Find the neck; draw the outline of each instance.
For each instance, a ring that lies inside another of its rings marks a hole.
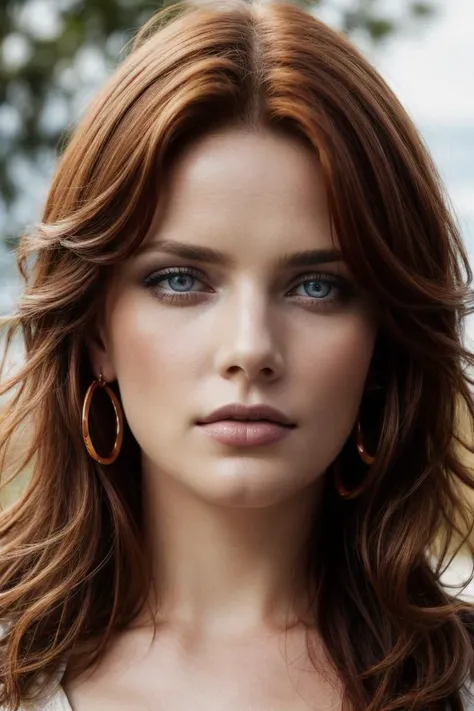
[[[323,476],[309,489],[305,489],[292,498],[253,508],[206,500],[175,479],[155,470],[146,460],[143,464],[144,508],[145,529],[155,585],[159,598],[157,617],[163,622],[182,626],[204,635],[241,635],[266,630],[270,632],[285,630],[298,622],[300,610],[305,604],[304,547],[314,521],[323,481]]]

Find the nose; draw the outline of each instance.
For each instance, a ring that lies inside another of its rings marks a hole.
[[[223,325],[219,328],[218,345],[216,352],[217,369],[223,378],[232,378],[239,374],[249,381],[263,380],[268,383],[281,377],[284,371],[284,359],[281,346],[283,339],[282,334],[277,332],[278,313],[272,315],[271,306],[262,294],[256,294],[254,289],[248,289],[246,293],[236,296],[223,315]]]

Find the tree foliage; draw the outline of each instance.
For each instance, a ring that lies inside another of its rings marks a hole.
[[[74,123],[89,97],[123,57],[122,51],[133,34],[150,15],[169,1],[113,0],[2,0],[0,7],[0,209],[0,228],[4,239],[14,239],[26,221],[34,217],[21,205],[21,215],[15,214],[15,207],[28,196],[29,176],[37,181],[43,175],[45,181],[58,152],[65,130]],[[401,11],[395,16],[384,12],[380,0],[349,0],[343,5],[340,0],[299,0],[299,4],[317,14],[329,9],[334,12],[338,26],[348,34],[362,34],[371,42],[380,44],[412,22],[433,15],[433,0],[427,2],[399,0]]]

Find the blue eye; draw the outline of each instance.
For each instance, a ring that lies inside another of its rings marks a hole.
[[[144,286],[152,291],[158,299],[169,303],[190,302],[199,298],[199,294],[206,293],[202,290],[195,290],[195,282],[207,284],[205,275],[196,269],[188,267],[177,267],[161,270],[150,275],[143,280]],[[334,305],[339,302],[347,301],[351,294],[352,287],[348,280],[333,274],[312,274],[303,276],[287,295],[302,288],[304,293],[296,294],[296,299],[303,301],[307,304],[319,307]],[[163,286],[164,282],[168,282],[168,287]]]
[[[303,286],[308,296],[312,297],[316,297],[320,299],[328,297],[330,293],[334,290],[336,284],[326,279],[319,279],[317,280],[314,279],[310,280],[306,280],[299,285]],[[304,285],[309,285],[309,288],[308,288]]]
[[[186,291],[186,288],[191,288],[192,284],[195,280],[195,278],[188,274],[177,274],[173,276],[170,276],[163,281],[168,281],[172,289],[176,289],[178,291]]]
[[[171,291],[177,293],[187,293],[186,289],[192,288],[192,283],[203,278],[205,276],[195,270],[182,267],[176,268],[163,270],[154,273],[144,279],[143,283],[148,288],[155,288],[164,282],[169,281],[171,287]]]

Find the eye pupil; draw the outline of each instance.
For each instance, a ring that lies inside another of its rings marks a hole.
[[[328,282],[327,283],[320,280],[316,281],[317,280],[314,280],[307,282],[309,285],[309,290],[312,290],[313,295],[315,291],[318,295],[322,295],[324,296],[328,294],[333,286]]]
[[[193,280],[193,277],[189,275],[185,275],[181,274],[182,275],[176,275],[169,278],[170,284],[175,280],[175,284],[179,289],[180,287],[184,289],[191,287],[190,286],[189,282],[187,285],[186,280],[188,279]]]

